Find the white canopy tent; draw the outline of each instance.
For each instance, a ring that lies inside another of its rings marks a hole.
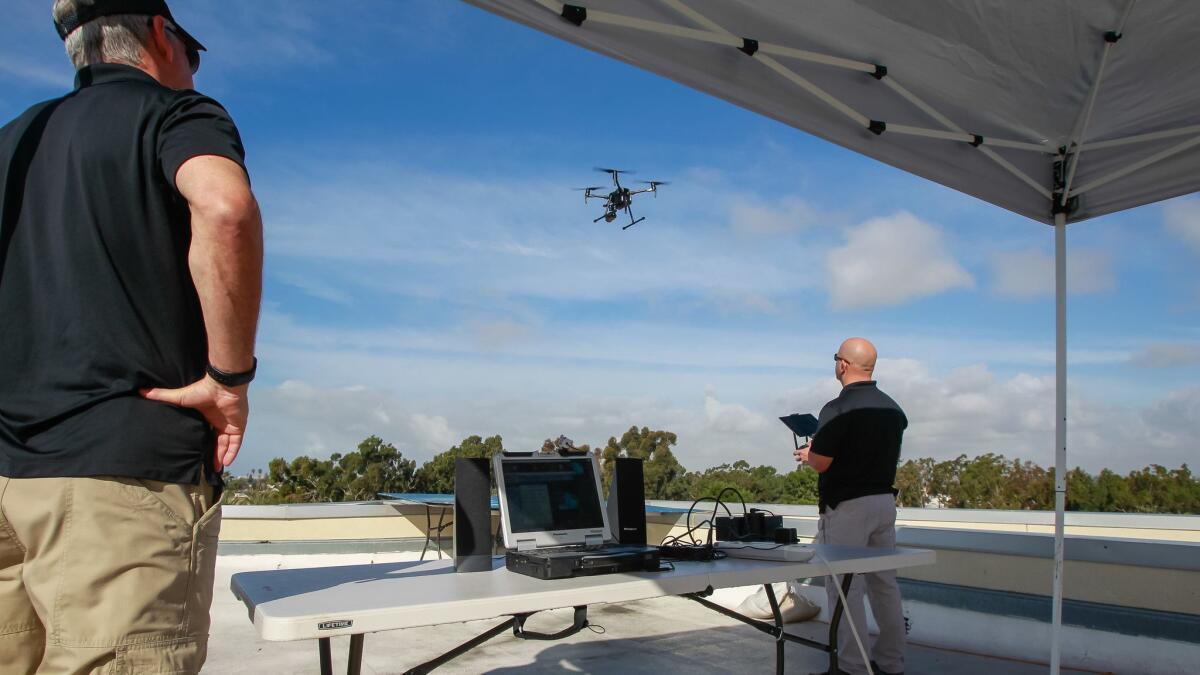
[[[1066,460],[1066,224],[1200,190],[1200,74],[1194,45],[1200,42],[1200,3],[1183,0],[1043,0],[1017,3],[998,0],[576,0],[464,0],[486,10],[729,101],[878,160],[1055,227],[1057,370],[1056,417],[1056,510],[1051,673],[1059,671]]]

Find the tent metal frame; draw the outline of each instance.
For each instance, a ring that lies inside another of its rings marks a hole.
[[[1059,674],[1064,550],[1064,518],[1066,491],[1067,383],[1066,326],[1066,228],[1079,196],[1200,145],[1200,124],[1085,143],[1085,139],[1112,51],[1123,37],[1125,25],[1138,0],[1129,0],[1115,28],[1102,35],[1105,42],[1087,98],[1068,139],[1059,146],[1044,140],[1001,139],[968,132],[899,82],[885,65],[849,59],[735,35],[680,0],[658,0],[700,27],[688,27],[622,15],[555,0],[529,0],[579,26],[592,22],[676,38],[698,41],[738,49],[854,123],[876,134],[894,133],[937,140],[967,143],[1047,200],[1053,218],[1055,258],[1056,365],[1055,472],[1055,552],[1053,590],[1052,640],[1050,666],[1052,675]],[[939,124],[941,129],[889,123],[867,116],[793,70],[774,57],[790,59],[868,74]],[[1151,143],[1187,136],[1191,137],[1079,186],[1074,183],[1084,147],[1093,151],[1135,144]],[[994,148],[1044,153],[1053,165],[1054,184],[1047,188],[997,153]]]

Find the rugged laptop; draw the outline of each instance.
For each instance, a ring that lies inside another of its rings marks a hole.
[[[510,571],[543,579],[554,579],[607,573],[660,570],[660,559],[657,547],[615,544],[609,530],[606,508],[601,499],[599,464],[593,455],[538,454],[527,455],[496,455],[494,461],[504,539],[507,548],[506,565]]]

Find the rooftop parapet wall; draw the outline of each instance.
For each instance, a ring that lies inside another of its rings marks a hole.
[[[225,506],[221,541],[256,541],[424,537],[429,527],[448,523],[452,518],[451,510],[381,501],[348,503],[296,504],[270,506]],[[1200,516],[1067,512],[1066,531],[1067,536],[1200,543]],[[1052,534],[1054,514],[1050,512],[903,508],[898,511],[898,527],[1001,533]],[[748,508],[762,508],[786,517],[803,538],[816,532],[817,506],[766,504],[748,504]],[[652,537],[670,530],[681,531],[685,521],[682,515],[656,514],[649,518]],[[654,501],[654,505],[687,508],[691,502]],[[702,520],[702,511],[698,511],[692,522]]]

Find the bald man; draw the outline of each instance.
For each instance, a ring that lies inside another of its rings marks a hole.
[[[895,546],[895,475],[907,418],[897,403],[878,388],[872,376],[878,355],[874,346],[864,338],[851,338],[843,342],[835,356],[835,376],[843,386],[841,393],[822,408],[815,436],[809,445],[794,452],[796,459],[818,471],[819,513],[817,543],[841,545],[891,547]],[[871,652],[872,670],[878,675],[903,674],[906,636],[899,589],[894,571],[855,576],[848,597],[847,609],[865,646],[868,636],[863,601],[864,585],[880,632]],[[854,675],[866,672],[866,665],[845,620],[838,629],[838,657],[840,671]],[[828,577],[825,584],[830,609],[838,602],[837,582]]]

